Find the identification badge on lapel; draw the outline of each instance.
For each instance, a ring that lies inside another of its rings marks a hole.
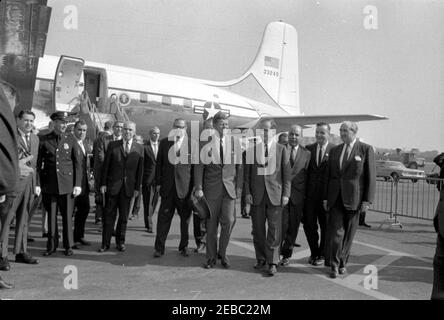
[[[67,150],[69,149],[69,145],[66,143],[64,143],[64,149]]]
[[[355,160],[357,161],[361,161],[362,160],[360,156],[355,156]]]

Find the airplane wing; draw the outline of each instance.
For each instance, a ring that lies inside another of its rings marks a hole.
[[[344,121],[348,121],[359,122],[363,121],[384,120],[389,119],[386,117],[377,115],[363,114],[353,114],[348,115],[313,115],[307,116],[303,115],[297,116],[262,116],[257,119],[236,127],[242,129],[255,128],[257,124],[261,121],[265,119],[273,119],[276,123],[278,131],[287,130],[292,125],[297,124],[301,126],[306,127],[309,125],[314,125],[319,122],[325,122],[331,124],[337,123],[341,123]]]

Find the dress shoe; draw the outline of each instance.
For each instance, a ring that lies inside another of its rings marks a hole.
[[[0,289],[12,289],[13,287],[13,285],[9,283],[8,283],[3,279],[0,277]]]
[[[92,243],[88,241],[83,238],[82,238],[77,241],[76,242],[80,243],[82,245],[86,246],[90,246],[91,244]]]
[[[102,253],[109,250],[109,246],[105,246],[98,249],[99,254],[100,253]]]
[[[19,263],[34,264],[38,264],[39,262],[39,260],[32,257],[30,254],[26,253],[19,253],[21,254],[16,254],[15,258],[15,262]]]
[[[7,257],[1,258],[0,259],[0,270],[5,271],[9,271],[10,269],[10,265]]]
[[[163,256],[163,254],[159,251],[156,250],[153,255],[154,258],[158,258]]]
[[[362,226],[367,228],[371,228],[371,225],[368,224],[364,222],[363,223],[359,223],[359,226]]]
[[[42,233],[42,238],[48,238],[48,233],[46,232],[44,233]]]
[[[295,242],[294,245],[294,247],[301,247],[301,245]]]
[[[221,253],[217,253],[217,259],[221,260],[222,258],[223,257],[219,254]]]
[[[249,218],[248,214],[244,213],[246,214],[242,214],[241,217],[245,219],[249,219],[250,217]]]
[[[101,219],[100,218],[96,218],[98,219],[95,219],[95,224],[97,225],[101,223]]]
[[[153,233],[153,230],[149,228],[147,230],[148,233]]]
[[[338,269],[336,268],[332,268],[330,272],[330,278],[334,278],[333,279],[337,278],[338,274]]]
[[[316,259],[316,257],[313,257],[311,255],[308,261],[308,264],[314,265],[314,263]]]
[[[132,216],[128,219],[131,220],[136,220],[138,217],[135,215],[130,215]]]
[[[73,254],[73,250],[70,248],[66,249],[65,248],[64,254],[67,256],[72,256]]]
[[[221,263],[223,267],[227,269],[231,267],[231,266],[227,258],[222,258]]]
[[[203,250],[205,247],[205,243],[201,242],[201,244],[200,242],[194,250],[195,253],[199,253],[198,252]]]
[[[125,252],[126,250],[126,246],[123,244],[119,244],[121,245],[117,245],[117,250],[122,251],[120,252]]]
[[[27,242],[31,243],[35,241],[35,239],[30,237],[28,237],[27,240]]]
[[[180,250],[180,254],[185,257],[188,257],[189,256],[188,249],[186,248],[184,248]]]
[[[43,253],[43,256],[49,256],[56,252],[56,249],[48,251],[47,251]]]
[[[347,273],[347,271],[345,267],[340,267],[339,270],[339,274],[343,275]]]
[[[282,259],[279,264],[281,266],[288,266],[289,264],[289,258],[282,258]]]
[[[216,261],[212,259],[208,259],[206,263],[204,264],[204,268],[206,269],[210,269],[212,268],[216,265]]]
[[[256,264],[254,265],[254,269],[262,269],[266,264],[265,260],[257,260]]]
[[[277,272],[277,268],[275,264],[271,264],[269,265],[268,274],[270,276],[274,276]]]
[[[321,256],[319,257],[318,257],[314,260],[313,265],[316,266],[320,266],[324,265],[325,261],[325,258]]]

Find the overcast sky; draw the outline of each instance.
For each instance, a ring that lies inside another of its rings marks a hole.
[[[382,0],[372,1],[350,0],[278,0],[109,0],[49,0],[47,4],[53,8],[46,49],[46,54],[79,56],[88,60],[186,76],[217,80],[227,80],[237,77],[246,71],[256,55],[265,27],[269,22],[281,20],[292,25],[297,29],[299,41],[300,97],[304,114],[365,113],[379,114],[389,117],[388,121],[360,123],[359,137],[378,147],[400,148],[444,151],[444,1]],[[365,16],[363,10],[366,5],[376,6],[378,18],[378,30],[365,30],[363,23]],[[78,11],[78,28],[70,31],[64,27],[65,9],[73,4]],[[333,126],[333,132],[338,134],[338,126]],[[305,135],[313,135],[312,130],[306,130]]]

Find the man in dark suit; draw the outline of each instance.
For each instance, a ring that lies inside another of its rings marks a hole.
[[[436,210],[434,220],[433,219],[435,230],[437,233],[437,243],[433,263],[433,285],[431,297],[432,300],[444,300],[444,189],[442,185],[443,181],[439,181],[437,186],[440,191],[440,196],[438,204]],[[435,157],[433,161],[439,166],[441,167],[440,178],[444,178],[444,154],[440,154],[439,156]]]
[[[299,143],[302,138],[302,128],[298,125],[292,125],[288,133],[288,138],[289,142],[287,148],[287,154],[291,169],[291,187],[290,200],[287,206],[283,209],[282,216],[282,244],[281,249],[282,259],[279,265],[287,266],[291,257],[294,245],[298,234],[299,228],[303,213],[306,193],[306,188],[307,172],[310,159],[310,152],[302,146]]]
[[[145,143],[144,148],[144,170],[142,184],[145,228],[146,228],[148,233],[153,233],[153,223],[152,219],[158,200],[159,196],[155,189],[154,183],[156,171],[157,156],[159,149],[159,145],[160,129],[157,127],[153,127],[150,131],[150,137],[149,141]]]
[[[109,142],[102,170],[102,174],[101,181],[102,185],[101,190],[102,194],[106,194],[106,204],[104,214],[104,218],[102,238],[102,245],[98,252],[103,252],[109,249],[117,213],[117,207],[119,211],[119,216],[116,231],[116,246],[119,251],[125,251],[125,236],[131,200],[133,196],[137,197],[141,188],[143,169],[143,146],[135,142],[133,138],[136,132],[136,127],[135,123],[129,121],[124,123],[124,132],[121,140]]]
[[[42,200],[45,208],[48,213],[48,231],[47,250],[43,256],[48,256],[56,251],[58,244],[57,212],[60,211],[62,216],[63,230],[63,244],[65,251],[65,255],[69,256],[73,254],[72,248],[74,244],[73,239],[72,220],[72,216],[74,205],[74,198],[81,194],[81,182],[82,178],[81,163],[81,158],[79,158],[78,145],[71,134],[64,134],[67,126],[66,119],[68,115],[66,112],[56,112],[51,115],[51,119],[54,123],[54,130],[40,139],[39,149],[37,163],[37,186],[41,187],[43,196]]]
[[[8,211],[11,204],[11,200],[8,200],[8,195],[14,191],[19,177],[17,144],[16,137],[16,125],[12,111],[18,101],[18,97],[15,93],[10,95],[11,89],[9,85],[0,80],[0,165],[0,217],[7,216]],[[13,288],[13,285],[7,282],[0,276],[0,289],[9,289]],[[3,229],[4,220],[3,217],[0,221]],[[10,92],[4,93],[4,89]]]
[[[325,186],[324,198],[323,202],[325,211],[329,211],[329,226],[331,237],[331,271],[330,276],[335,279],[338,274],[344,274],[347,272],[346,267],[354,237],[357,229],[360,211],[368,209],[374,198],[376,181],[376,171],[373,147],[359,141],[356,137],[358,129],[356,123],[345,121],[340,128],[340,135],[343,143],[331,149],[327,171],[327,183]]]
[[[206,254],[207,261],[204,266],[208,269],[215,266],[218,254],[220,257],[221,263],[225,268],[229,268],[230,264],[226,252],[232,229],[235,223],[235,206],[236,198],[241,196],[242,179],[241,154],[235,154],[236,144],[241,142],[235,140],[233,136],[225,134],[228,128],[228,118],[223,112],[218,112],[213,119],[213,126],[216,129],[210,143],[210,149],[203,154],[208,155],[209,161],[201,162],[195,166],[195,194],[197,198],[205,197],[208,202],[210,212],[210,216],[207,222],[207,241],[206,245],[207,249]],[[219,223],[221,226],[219,241],[219,248],[217,245],[217,236]]]
[[[120,140],[122,139],[123,125],[123,121],[115,121],[112,126],[112,134],[103,133],[102,135],[98,137],[94,143],[94,152],[93,156],[94,164],[94,174],[96,193],[96,203],[99,203],[98,211],[103,213],[103,195],[100,190],[102,183],[101,179],[102,175],[102,169],[107,149],[110,142]],[[99,215],[102,216],[102,214],[96,214],[96,223],[100,222],[99,221]]]
[[[288,204],[290,195],[291,183],[291,175],[286,148],[274,140],[271,140],[273,136],[270,131],[276,129],[272,120],[266,119],[259,124],[259,128],[264,130],[258,134],[263,137],[261,142],[255,141],[251,149],[247,149],[247,161],[245,177],[246,181],[246,201],[252,205],[251,210],[253,240],[257,262],[254,269],[262,269],[268,262],[268,275],[273,276],[277,271],[277,264],[279,263],[280,247],[282,232],[282,208]],[[266,223],[268,226],[268,231],[266,231]]]
[[[104,137],[108,136],[113,134],[113,129],[114,121],[106,121],[104,125],[104,131],[100,131],[93,143],[93,165],[92,163],[93,168],[95,187],[95,223],[97,224],[101,222],[103,210],[103,201],[102,197],[100,193],[100,169],[103,164],[103,157],[101,160],[99,157],[99,152],[100,146],[103,142]]]
[[[329,247],[330,242],[326,242],[327,237],[327,220],[328,216],[323,207],[323,192],[326,181],[326,174],[330,152],[334,145],[329,143],[330,129],[330,125],[322,122],[316,125],[316,130],[315,134],[316,142],[306,147],[311,152],[311,156],[308,170],[306,196],[305,208],[303,218],[304,231],[309,245],[311,254],[308,263],[317,266],[324,264],[328,267],[330,262]],[[320,238],[318,231],[318,223],[320,230]]]
[[[85,121],[79,119],[74,126],[74,136],[78,146],[77,150],[78,152],[78,158],[81,159],[81,185],[82,191],[80,195],[76,197],[74,206],[76,211],[74,225],[74,242],[82,245],[89,246],[91,243],[84,238],[85,224],[90,210],[89,195],[90,190],[88,180],[88,172],[90,167],[88,155],[91,153],[91,148],[89,144],[84,143],[87,131],[87,125]]]
[[[157,157],[155,182],[160,193],[161,199],[161,203],[158,215],[154,257],[160,257],[164,254],[165,248],[165,244],[174,214],[176,209],[180,217],[180,225],[181,239],[179,245],[179,250],[182,256],[188,257],[189,222],[191,215],[191,207],[189,203],[189,199],[192,188],[192,181],[191,177],[192,173],[191,148],[192,140],[187,137],[186,132],[187,127],[185,120],[178,118],[174,122],[173,128],[168,137],[161,140]]]

